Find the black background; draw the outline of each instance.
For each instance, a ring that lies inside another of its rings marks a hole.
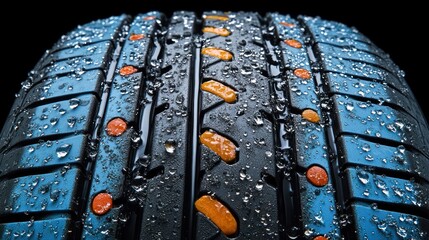
[[[1,23],[1,34],[2,51],[0,99],[0,129],[13,103],[15,93],[20,89],[20,82],[25,80],[28,73],[43,54],[45,50],[50,48],[61,36],[77,26],[94,20],[124,13],[134,14],[155,10],[161,11],[169,15],[176,10],[191,10],[200,13],[205,10],[241,11],[256,11],[262,14],[273,11],[296,16],[300,14],[312,16],[320,16],[325,19],[342,22],[350,26],[354,26],[381,48],[390,54],[392,58],[406,73],[406,78],[423,110],[428,118],[429,105],[426,101],[427,90],[426,85],[428,81],[427,39],[423,36],[428,28],[425,24],[428,13],[424,13],[424,6],[405,1],[400,4],[392,4],[381,6],[377,1],[344,1],[339,3],[327,1],[298,1],[284,0],[280,1],[264,0],[251,1],[225,0],[214,1],[210,0],[194,1],[116,1],[108,1],[98,2],[77,0],[79,1],[62,1],[48,2],[33,1],[28,3],[17,0],[2,6]]]

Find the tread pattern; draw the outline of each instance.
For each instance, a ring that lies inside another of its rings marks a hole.
[[[65,239],[268,239],[315,239],[320,236],[330,239],[426,239],[429,235],[429,127],[400,70],[383,51],[355,29],[336,22],[302,16],[295,18],[273,12],[262,17],[256,13],[205,12],[201,17],[192,12],[180,11],[168,18],[156,11],[131,17],[124,15],[88,23],[63,36],[41,59],[23,84],[0,136],[0,191],[5,194],[0,195],[0,239],[24,238],[37,239],[51,237]],[[239,227],[227,237],[214,222],[194,207],[195,200],[208,194],[230,210]],[[201,143],[200,136],[209,130],[219,135],[209,141],[228,139],[228,152],[234,144],[237,148],[235,154],[228,153],[228,161],[223,161],[221,157],[221,143]],[[215,84],[211,92],[202,90],[201,84],[213,80],[235,92],[237,100],[227,102],[216,94]],[[93,198],[100,193],[106,193],[113,201],[104,214],[97,215],[92,210]],[[119,117],[126,125],[123,132],[112,137],[107,130],[109,121]],[[211,48],[212,55],[205,55],[204,48]],[[222,59],[223,53],[233,59]]]

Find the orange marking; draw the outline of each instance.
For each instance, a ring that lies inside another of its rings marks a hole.
[[[235,91],[229,87],[224,85],[223,84],[213,80],[212,80],[205,82],[201,85],[201,89],[209,92],[216,95],[221,98],[225,100],[225,102],[230,103],[234,103],[237,99]]]
[[[225,61],[231,61],[233,57],[233,54],[230,52],[219,48],[213,47],[206,47],[208,48],[203,48],[201,52],[202,54],[218,58]]]
[[[281,25],[292,28],[293,27],[295,27],[295,24],[287,22],[281,21],[283,22],[280,22]]]
[[[237,231],[237,222],[235,218],[226,206],[221,203],[212,197],[208,195],[204,195],[195,202],[195,206],[197,210],[203,214],[213,222],[225,235],[229,236],[234,235]]]
[[[99,193],[93,198],[92,205],[92,210],[95,214],[99,215],[103,215],[107,213],[113,206],[113,202],[112,197],[110,194],[106,193]]]
[[[106,129],[106,131],[109,136],[113,136],[116,137],[121,135],[125,132],[127,128],[127,124],[123,119],[119,118],[112,118],[108,123]]]
[[[307,170],[306,175],[308,181],[315,186],[320,187],[321,187],[325,186],[328,182],[328,175],[325,169],[322,168],[318,166],[312,166]]]
[[[129,40],[134,41],[136,41],[144,38],[145,37],[144,34],[132,34],[129,38]]]
[[[308,70],[300,68],[298,68],[294,70],[294,75],[300,78],[305,79],[309,79],[311,78],[311,74]]]
[[[328,240],[328,238],[323,236],[316,236],[316,237],[312,239],[314,240]]]
[[[209,27],[204,27],[202,31],[204,32],[216,34],[221,36],[226,37],[230,35],[231,33],[228,29],[224,28],[215,27],[207,26]]]
[[[285,43],[290,46],[296,48],[302,48],[302,46],[301,42],[297,41],[299,40],[292,39],[288,39],[283,41],[285,42]]]
[[[307,110],[304,110],[301,114],[304,119],[313,123],[318,123],[320,121],[320,117],[316,111],[309,109],[305,109]]]
[[[208,15],[204,16],[204,19],[209,20],[227,21],[229,18],[228,16],[214,15]]]
[[[126,67],[122,67],[120,70],[120,75],[124,76],[132,74],[138,71],[138,69],[132,66],[124,66]]]
[[[236,156],[236,146],[228,139],[214,132],[210,131],[206,131],[198,138],[200,138],[200,142],[206,146],[214,152],[219,156],[221,157],[221,159],[227,163],[231,163],[235,160]]]
[[[153,16],[146,16],[144,19],[146,21],[153,20],[157,17]]]

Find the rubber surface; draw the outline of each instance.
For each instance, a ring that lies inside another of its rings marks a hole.
[[[207,12],[200,16],[192,12],[177,12],[168,17],[158,12],[150,12],[133,17],[124,15],[88,23],[63,36],[42,58],[23,84],[1,133],[0,152],[0,235],[2,239],[28,238],[41,239],[314,239],[318,236],[335,239],[427,239],[429,226],[429,127],[400,70],[387,55],[357,30],[338,23],[310,17],[292,17],[275,13],[260,16],[256,13],[240,12],[235,13]],[[211,219],[195,209],[195,201],[208,194],[231,213],[238,225],[227,237]],[[228,142],[237,148],[232,161],[222,159],[218,154],[226,150],[225,145],[216,150],[209,144],[202,144],[199,137],[206,131],[216,134],[218,147]],[[201,89],[201,83],[215,81],[236,92],[237,100],[227,102],[216,94]],[[112,204],[104,201],[106,214],[95,213],[92,209],[93,198],[100,192],[113,199]],[[117,117],[126,123],[126,132],[110,136],[106,125]],[[207,48],[222,50],[218,56],[231,55],[231,60],[205,54]],[[312,118],[304,110],[311,110]]]

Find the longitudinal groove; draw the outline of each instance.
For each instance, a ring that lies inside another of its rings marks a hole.
[[[335,189],[335,198],[337,209],[339,215],[344,215],[346,212],[346,205],[344,197],[344,193],[342,181],[340,175],[340,163],[339,163],[337,147],[335,141],[335,136],[332,124],[333,122],[330,112],[323,108],[321,108],[322,114],[325,119],[326,123],[324,128],[326,136],[327,136],[328,150],[330,157],[330,162],[329,166],[333,176],[332,182]],[[313,63],[311,64],[316,64],[322,67],[321,57],[317,52],[313,51],[312,47],[307,47],[306,49],[309,57]],[[305,29],[304,33],[310,40],[310,44],[314,44],[315,40],[313,36],[308,27],[303,20],[299,16],[298,20],[299,24]],[[316,80],[317,87],[319,91],[319,99],[321,98],[320,96],[326,96],[327,92],[324,88],[320,81],[323,79],[316,77],[315,82]],[[351,233],[344,226],[340,226],[341,233],[347,237]],[[315,75],[320,74],[319,72],[315,71]]]
[[[183,235],[182,239],[194,239],[195,235],[194,230],[195,226],[194,217],[194,204],[197,191],[198,178],[200,154],[199,140],[200,130],[200,121],[201,101],[200,97],[201,71],[200,73],[201,65],[201,44],[199,41],[195,41],[193,47],[193,56],[191,65],[193,66],[191,73],[192,77],[190,81],[189,90],[190,95],[189,102],[191,117],[190,121],[188,123],[189,140],[190,144],[188,152],[186,167],[189,171],[186,177],[184,204],[184,215],[185,223],[182,229]]]
[[[145,158],[151,154],[150,150],[151,148],[154,129],[151,124],[154,122],[154,118],[157,113],[155,104],[158,98],[158,92],[156,92],[152,95],[147,93],[148,82],[155,82],[157,77],[159,77],[158,72],[150,66],[148,66],[143,74],[141,86],[144,91],[141,93],[141,104],[139,112],[137,130],[138,128],[140,133],[141,145],[130,155],[135,157],[129,161],[129,167],[132,171],[128,179],[126,184],[130,184],[138,175],[144,175],[147,179],[151,179],[151,172],[141,166],[140,162]],[[142,228],[142,211],[141,206],[129,203],[129,205],[124,211],[129,212],[130,217],[127,223],[120,227],[124,228],[123,237],[127,239],[139,239]],[[162,44],[164,40],[161,35],[156,34],[151,42],[153,45],[151,49],[151,54],[148,54],[146,58],[146,62],[157,62],[161,57],[163,52],[163,48]],[[136,198],[135,194],[127,190],[124,194],[124,202],[128,198]],[[159,168],[150,169],[156,173],[159,173]]]
[[[283,171],[278,170],[276,173],[276,178],[279,185],[277,189],[278,204],[279,212],[285,214],[279,214],[280,234],[280,239],[286,239],[294,235],[290,233],[291,229],[298,228],[297,224],[299,215],[298,209],[301,209],[297,197],[298,187],[298,182],[295,175],[291,175],[289,180],[285,179]],[[270,93],[278,99],[283,98],[284,92],[277,90],[275,84],[285,81],[287,86],[288,85],[287,81],[282,78],[280,63],[284,63],[282,57],[277,54],[275,45],[277,34],[276,32],[270,32],[270,28],[266,22],[263,26],[264,30],[264,46],[266,53],[268,74],[271,80],[270,87]],[[275,144],[281,151],[285,151],[289,150],[289,139],[283,137],[286,135],[285,124],[280,122],[288,118],[291,110],[290,103],[285,108],[283,112],[276,112],[275,115],[273,124],[276,131],[274,138]],[[283,164],[282,161],[295,162],[290,155],[283,154],[283,156],[276,154],[276,160],[277,164]]]

